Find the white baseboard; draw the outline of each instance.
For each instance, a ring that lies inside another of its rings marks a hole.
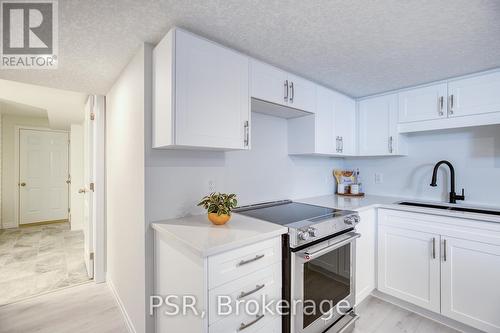
[[[16,222],[14,221],[9,221],[7,222],[2,222],[1,226],[0,227],[2,229],[17,228],[18,226]]]
[[[108,276],[106,281],[112,292],[123,316],[125,322],[128,330],[131,333],[137,333],[127,312],[120,298],[112,281]]]
[[[372,289],[368,288],[366,288],[360,292],[356,294],[356,306],[357,306],[365,300],[368,296],[372,294],[373,288]]]

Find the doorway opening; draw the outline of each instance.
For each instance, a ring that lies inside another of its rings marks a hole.
[[[11,303],[21,299],[92,281],[104,282],[104,263],[99,261],[104,257],[104,221],[100,214],[104,211],[103,193],[96,193],[96,184],[102,162],[96,159],[103,151],[103,138],[98,137],[102,125],[96,124],[97,113],[103,121],[104,97],[91,96],[82,100],[80,121],[73,121],[62,128],[53,125],[54,120],[47,116],[48,111],[9,101],[0,100],[0,123],[2,180],[0,188],[2,193],[0,240],[0,305]]]

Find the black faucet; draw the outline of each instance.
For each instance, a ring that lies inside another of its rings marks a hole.
[[[449,202],[454,204],[458,200],[465,200],[464,189],[462,189],[462,194],[458,196],[455,192],[455,171],[453,165],[448,161],[444,160],[439,162],[435,165],[433,172],[432,179],[430,186],[435,187],[437,186],[436,179],[437,181],[437,172],[441,164],[445,164],[449,167],[450,171],[451,181],[451,189],[450,193]]]

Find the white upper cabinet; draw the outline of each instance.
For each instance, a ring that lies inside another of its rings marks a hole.
[[[492,73],[468,78],[449,81],[449,117],[456,117],[496,112],[500,112],[500,72]]]
[[[250,60],[251,72],[251,97],[277,104],[286,105],[288,98],[288,90],[287,73],[277,68],[255,60]]]
[[[405,91],[398,93],[399,105],[399,123],[403,123],[438,119],[447,117],[447,84],[445,83]]]
[[[390,94],[361,100],[358,105],[359,119],[359,155],[364,156],[376,156],[404,154],[404,148],[399,146],[403,144],[403,138],[400,138],[397,132],[397,111],[398,99],[397,94]]]
[[[356,136],[355,127],[355,101],[348,97],[328,89],[317,85],[315,97],[316,112],[313,114],[288,120],[289,152],[291,154],[345,155],[354,155],[356,146],[355,141]]]
[[[248,149],[250,132],[249,62],[246,56],[180,29],[172,29],[154,50],[154,130],[153,147],[158,148],[170,148],[181,147],[219,149]]]
[[[263,63],[256,60],[250,60],[251,74],[251,97],[276,104],[286,106],[313,113],[316,108],[316,84],[304,79],[281,70],[277,68]]]
[[[288,74],[289,93],[288,102],[288,106],[302,110],[310,112],[315,112],[316,106],[316,87],[318,87],[314,83],[294,75]]]
[[[334,133],[336,140],[336,152],[345,155],[356,155],[357,134],[356,127],[356,104],[355,100],[339,93],[333,91],[334,99]]]

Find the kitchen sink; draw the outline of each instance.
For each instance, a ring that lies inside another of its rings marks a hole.
[[[400,202],[399,205],[402,205],[418,207],[438,209],[453,211],[466,212],[484,214],[500,216],[500,211],[489,210],[476,208],[459,207],[453,206],[446,206],[433,204],[429,204],[416,202]]]

